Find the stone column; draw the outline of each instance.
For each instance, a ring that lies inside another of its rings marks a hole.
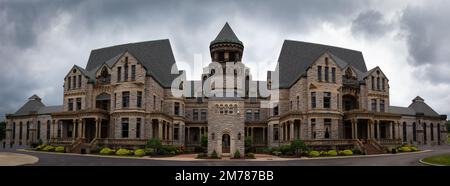
[[[162,123],[163,124],[161,120],[158,120],[158,139],[163,140],[162,138],[163,136],[162,137],[163,132],[162,128],[163,129]]]
[[[289,122],[291,129],[289,130],[292,130],[288,132],[290,132],[290,136],[289,136],[291,141],[295,140],[294,139],[294,122]]]
[[[376,128],[377,132],[377,139],[380,139],[380,135],[381,137],[380,132],[380,122],[378,119]]]
[[[75,140],[76,138],[76,121],[78,120],[74,119],[73,120],[73,126],[72,135],[72,139]]]
[[[82,122],[82,134],[84,140],[86,137],[86,122],[84,119]]]
[[[356,119],[354,120],[355,126],[355,139],[358,139],[358,120]]]
[[[57,121],[59,122],[58,125],[60,125],[61,131],[60,129],[60,133],[61,139],[64,139],[64,126],[62,121]]]
[[[394,131],[393,125],[394,127],[394,124],[391,120],[389,128],[390,133],[388,134],[390,134],[389,139],[394,139],[394,133],[393,129]]]

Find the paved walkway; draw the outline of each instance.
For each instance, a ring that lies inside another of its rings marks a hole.
[[[0,152],[0,166],[17,166],[24,165],[33,164],[37,163],[39,159],[37,157],[29,155],[16,153],[6,152]]]

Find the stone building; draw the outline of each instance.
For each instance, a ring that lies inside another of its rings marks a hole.
[[[390,106],[389,81],[379,66],[368,70],[361,52],[337,47],[289,40],[284,41],[276,69],[268,72],[266,81],[254,81],[242,59],[244,46],[227,23],[210,45],[211,63],[204,70],[200,81],[186,80],[184,71],[177,70],[169,39],[127,44],[92,50],[86,67],[73,66],[64,78],[64,97],[62,106],[45,106],[39,97],[34,94],[15,114],[7,114],[7,141],[18,144],[28,144],[39,141],[57,145],[65,145],[70,152],[83,152],[97,146],[136,147],[144,145],[148,139],[157,138],[165,144],[183,145],[189,148],[199,147],[202,135],[208,135],[208,153],[215,151],[224,157],[239,150],[243,156],[245,138],[252,138],[252,146],[258,149],[285,145],[298,138],[313,148],[359,148],[367,153],[376,153],[388,146],[397,146],[402,144],[425,145],[441,145],[447,142],[446,115],[439,115],[419,97],[414,98],[408,107]]]

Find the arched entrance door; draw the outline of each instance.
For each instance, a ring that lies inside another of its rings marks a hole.
[[[222,153],[230,153],[230,136],[228,134],[224,134],[222,137]]]

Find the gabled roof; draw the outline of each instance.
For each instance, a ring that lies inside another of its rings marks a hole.
[[[380,74],[381,72],[388,81],[388,79],[384,74],[380,67],[378,66],[377,66],[372,69],[368,71],[363,74],[363,78],[365,78],[371,74],[376,70],[379,70],[380,72]]]
[[[29,98],[29,99],[22,107],[13,114],[13,116],[21,116],[28,115],[33,113],[37,113],[39,109],[40,109],[46,106],[41,102],[41,99],[36,95],[34,95]]]
[[[435,111],[429,106],[424,102],[424,99],[418,96],[413,100],[413,102],[407,107],[411,109],[412,109],[417,113],[422,113],[426,116],[432,116],[439,117],[439,114]]]
[[[282,47],[280,55],[278,59],[278,68],[280,76],[279,80],[280,88],[289,88],[297,80],[318,57],[322,55],[326,52],[330,53],[341,61],[337,63],[345,62],[362,72],[367,72],[367,70],[363,56],[361,52],[353,50],[331,46],[324,45],[312,43],[297,41],[285,40]]]
[[[234,43],[238,44],[243,45],[243,44],[238,38],[227,22],[217,36],[210,44],[212,45],[218,43]]]
[[[95,72],[104,62],[112,63],[116,57],[127,51],[131,53],[147,70],[147,75],[151,76],[159,83],[164,87],[170,87],[172,81],[174,76],[171,73],[172,66],[175,65],[175,59],[171,47],[170,43],[168,39],[158,40],[135,43],[131,43],[93,50],[91,52],[86,68],[86,70],[90,72]]]

